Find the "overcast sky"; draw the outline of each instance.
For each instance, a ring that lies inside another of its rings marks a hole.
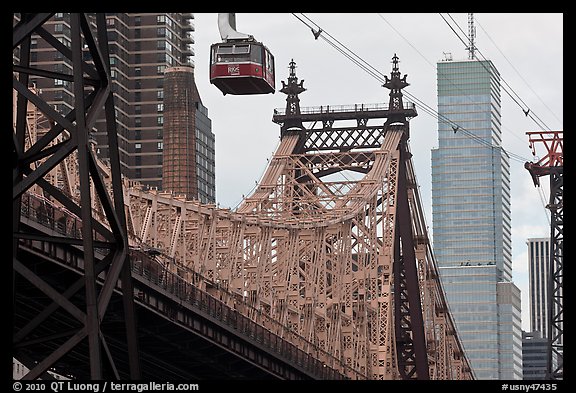
[[[416,106],[419,115],[411,120],[410,146],[428,225],[432,228],[431,187],[431,150],[438,145],[438,119],[425,111],[421,102],[437,113],[436,63],[451,55],[454,61],[466,59],[468,55],[463,42],[468,31],[468,14],[425,13],[403,14],[373,13],[295,13],[236,13],[236,27],[239,32],[250,34],[267,46],[275,57],[277,89],[287,80],[289,63],[292,58],[297,64],[296,75],[308,90],[299,95],[301,108],[306,106],[388,103],[388,91],[378,80],[340,53],[324,39],[315,39],[308,25],[322,28],[327,39],[340,43],[383,74],[390,76],[392,57],[396,54],[400,60],[399,68],[410,84],[404,91],[417,99]],[[502,89],[502,114],[503,148],[515,155],[533,161],[526,131],[563,130],[563,13],[475,13],[477,57],[491,60],[501,74],[503,86],[524,108],[528,107],[538,123],[523,114],[522,108]],[[251,96],[224,95],[209,82],[209,51],[211,43],[221,42],[216,13],[195,13],[195,78],[203,104],[207,107],[216,139],[216,196],[220,207],[236,208],[245,196],[250,194],[263,173],[279,141],[280,127],[271,121],[274,108],[285,108],[286,95],[279,93]],[[548,237],[550,232],[548,215],[540,195],[521,159],[511,159],[513,278],[522,291],[522,327],[529,331],[528,301],[527,238]],[[543,198],[549,198],[548,177],[543,177]]]

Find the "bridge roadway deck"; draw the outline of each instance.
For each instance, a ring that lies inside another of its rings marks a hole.
[[[168,272],[145,253],[131,253],[131,260],[138,329],[142,379],[158,381],[174,380],[279,379],[344,379],[343,375],[331,368],[325,366],[308,354],[230,308],[224,303]],[[61,293],[82,275],[82,251],[71,246],[60,246],[35,240],[20,240],[19,260]],[[79,326],[79,321],[60,308],[27,338],[28,345],[14,345],[13,354],[17,359],[20,354],[34,361],[41,361],[61,345]],[[101,329],[121,379],[129,379],[129,371],[122,301],[119,288],[113,296],[102,324]],[[26,280],[15,274],[13,323],[15,333],[49,304],[50,300]],[[78,379],[90,379],[87,342],[82,342],[59,361],[56,371],[63,375],[70,375]],[[50,231],[38,223],[22,217],[22,223],[45,233]],[[84,304],[83,288],[70,299],[78,305]],[[107,361],[103,361],[105,373],[114,376]]]

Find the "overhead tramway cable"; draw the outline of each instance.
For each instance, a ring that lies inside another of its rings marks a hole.
[[[378,16],[388,24],[391,29],[395,32],[423,58],[432,68],[436,69],[436,66],[429,61],[409,40],[405,37],[385,18],[378,12]],[[441,73],[440,70],[437,70],[438,74],[443,76],[455,89],[461,91],[463,94],[469,101],[472,105],[474,103],[469,95],[466,95],[464,91],[459,88],[448,75]],[[524,143],[524,139],[517,135],[511,130],[503,126],[503,128],[509,131],[511,135],[515,137],[519,140]],[[466,43],[459,37],[461,41],[466,45]],[[450,26],[453,31],[457,34],[451,26]],[[440,16],[444,19],[442,15]],[[453,18],[450,16],[451,20]]]
[[[510,85],[500,76],[502,81],[506,86],[502,87],[503,89],[517,105],[519,105],[525,115],[528,115],[530,111],[529,109],[524,109],[524,107],[517,101],[519,100],[523,102],[519,96],[514,92],[515,98],[505,87]],[[468,48],[468,45],[450,24],[442,14],[439,14],[445,22],[450,28],[461,42]],[[466,38],[466,34],[449,13],[448,15],[450,18],[458,28],[458,29]],[[511,135],[515,137],[524,143],[524,139],[519,136],[511,130],[509,130]],[[487,60],[478,48],[475,45],[474,51],[480,53],[482,56],[484,61],[488,61]],[[488,72],[491,72],[486,68],[485,63],[479,62],[482,67]],[[527,104],[524,104],[526,108],[528,108]],[[479,60],[476,56],[475,60]]]
[[[504,78],[500,74],[500,78],[503,83],[502,88],[508,95],[521,109],[525,116],[529,117],[542,129],[547,130],[551,129],[536,115],[522,99],[512,88]],[[465,47],[467,47],[467,44],[445,18],[440,14],[442,18],[454,33],[460,41],[464,43]],[[482,53],[476,46],[475,51],[479,53],[482,58],[481,60],[487,61],[486,57]],[[465,35],[466,35],[463,31],[454,20],[451,16],[450,16],[460,31]],[[480,61],[480,63],[484,69],[488,70],[483,62]],[[481,59],[475,57],[478,61]]]
[[[348,48],[338,40],[332,36],[304,14],[301,15],[316,26],[317,30],[297,15],[293,13],[294,16],[311,29],[315,39],[321,38],[339,52],[376,79],[380,79],[381,72],[361,59],[362,58]]]
[[[388,24],[392,30],[393,30],[403,39],[433,68],[436,66],[430,62],[410,41],[406,38],[385,18],[378,12],[378,16]],[[524,163],[527,159],[523,157],[510,152],[507,152],[511,158],[517,157],[517,161]],[[453,129],[458,130],[462,129],[461,126],[446,118],[444,118],[443,121],[450,123]],[[447,81],[452,84],[455,89],[459,90],[464,93],[450,78],[446,78]],[[510,131],[512,135],[523,142],[525,141],[511,131]],[[471,98],[467,95],[464,96],[469,100],[471,104],[474,103]],[[443,74],[439,71],[438,71],[441,76],[447,77],[447,75]],[[476,138],[476,137],[473,133],[469,133],[471,137]],[[439,118],[433,114],[429,113],[434,117]],[[409,97],[409,92],[405,94]],[[419,104],[427,106],[427,105],[423,103]],[[435,110],[431,109],[430,110],[435,112]]]
[[[443,121],[451,125],[453,129],[456,129],[463,134],[473,139],[484,146],[492,148],[500,148],[512,159],[521,163],[525,163],[528,159],[517,154],[509,152],[501,145],[497,146],[493,145],[488,141],[479,137],[459,124],[444,116],[416,97],[407,92],[404,92],[405,95],[420,105],[425,112],[438,120]],[[306,16],[302,15],[308,20],[321,32],[319,36],[324,38],[327,42],[365,71],[381,83],[384,83],[386,79],[385,75],[367,62],[323,29],[316,23]],[[316,31],[312,26],[296,15],[292,14],[314,32]],[[323,37],[327,35],[329,38]]]
[[[477,22],[488,38],[508,63],[520,78],[544,106],[556,119],[559,123],[563,123],[558,117],[546,104],[525,79],[511,62],[502,51],[479,22]],[[527,107],[529,106],[525,104]]]

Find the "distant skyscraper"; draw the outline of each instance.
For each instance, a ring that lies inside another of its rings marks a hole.
[[[461,339],[477,378],[482,379],[522,379],[520,291],[512,281],[510,187],[509,157],[501,147],[501,127],[500,76],[492,62],[470,59],[462,61],[443,60],[437,64],[438,81],[439,147],[432,150],[433,243],[440,273]]]
[[[522,345],[523,367],[523,380],[542,380],[547,379],[547,364],[549,343],[547,339],[542,337],[540,332],[522,332]]]
[[[162,188],[164,101],[164,72],[167,67],[193,66],[193,13],[106,13],[112,82],[115,102],[120,161],[123,175],[153,187]],[[58,52],[50,45],[38,36],[33,36],[32,43],[31,64],[35,67],[71,75],[72,61]],[[42,92],[43,98],[62,113],[68,113],[73,106],[73,84],[67,80],[40,78],[30,78]],[[71,44],[70,13],[57,13],[43,26],[68,48]],[[98,156],[106,160],[109,156],[106,134],[101,122],[97,122],[92,134],[97,143]],[[205,194],[216,195],[213,188]],[[211,130],[203,130],[212,136]],[[200,110],[207,114],[206,107]]]
[[[537,332],[549,345],[549,327],[548,323],[549,313],[549,304],[550,296],[548,287],[550,278],[550,238],[530,238],[527,242],[528,247],[529,269],[529,295],[530,327],[532,332]],[[558,359],[554,353],[552,360],[553,367],[557,367]],[[563,345],[563,336],[561,336],[556,344]]]
[[[541,332],[543,338],[548,338],[548,303],[549,297],[548,290],[550,251],[550,238],[532,238],[527,241],[528,248],[529,268],[529,299],[530,321],[530,330]]]

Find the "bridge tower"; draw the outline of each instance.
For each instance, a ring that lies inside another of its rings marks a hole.
[[[44,297],[25,297],[14,290],[12,298],[14,307],[26,306],[35,311],[27,320],[16,320],[13,335],[13,355],[30,369],[23,379],[37,379],[59,362],[73,362],[67,355],[74,351],[82,353],[83,362],[68,367],[89,367],[91,379],[98,380],[110,375],[119,379],[117,361],[129,362],[130,378],[139,378],[138,347],[129,261],[127,229],[121,180],[114,103],[111,85],[108,44],[105,14],[70,13],[71,42],[68,48],[44,27],[54,13],[14,13],[13,32],[13,57],[14,123],[12,143],[13,203],[13,287],[34,286]],[[25,264],[27,243],[49,248],[64,244],[75,246],[84,256],[84,275],[63,292],[58,291],[39,266],[32,269]],[[107,321],[107,312],[113,292],[119,280],[122,281],[124,317],[128,350],[127,359],[115,357],[101,330],[103,323]],[[68,113],[59,113],[34,92],[29,82],[31,77],[53,79],[74,85],[73,109]],[[72,73],[48,71],[34,66],[31,60],[31,39],[46,41],[61,56],[69,60],[72,66]],[[110,150],[110,177],[108,185],[104,182],[95,153],[91,148],[90,132],[100,115],[105,116]],[[71,194],[53,184],[45,177],[70,155],[77,155],[77,188]],[[51,209],[34,206],[25,193],[33,187],[40,187],[46,201],[56,202],[82,221],[78,228],[63,228]],[[27,114],[32,104],[50,123],[43,136],[33,141],[27,140]],[[43,211],[41,220],[51,223],[54,230],[53,234],[43,234],[21,216],[23,211]],[[47,321],[60,326],[58,334],[46,336],[43,327]],[[67,325],[60,320],[62,313],[73,316],[77,323]],[[96,217],[93,209],[96,205],[103,214]],[[102,256],[102,262],[97,263],[96,253]]]
[[[393,250],[391,257],[393,284],[393,301],[385,307],[394,305],[394,334],[391,330],[386,333],[394,337],[387,354],[378,353],[379,365],[388,364],[388,371],[376,371],[377,367],[373,367],[373,375],[393,377],[394,372],[390,372],[391,363],[401,379],[431,379],[430,363],[436,363],[428,358],[422,303],[427,303],[421,298],[422,270],[435,268],[426,265],[428,239],[418,199],[408,142],[409,138],[409,119],[417,115],[414,104],[403,104],[402,89],[409,85],[399,72],[398,57],[394,54],[392,73],[383,86],[390,90],[389,106],[371,107],[364,106],[307,108],[301,113],[298,94],[306,91],[295,75],[295,62],[291,61],[288,82],[281,91],[287,95],[285,112],[275,111],[273,121],[281,125],[281,137],[286,138],[290,133],[298,136],[291,154],[294,158],[302,156],[293,171],[294,182],[292,188],[284,188],[284,199],[289,194],[292,201],[292,214],[305,218],[314,209],[345,206],[339,199],[342,185],[334,186],[334,182],[327,182],[322,179],[326,176],[352,171],[367,174],[375,170],[376,161],[362,154],[352,154],[357,149],[373,149],[380,146],[388,135],[399,133],[399,145],[394,149],[398,158],[393,179],[387,178],[394,186],[394,202],[387,206],[373,206],[364,213],[368,217],[371,209],[388,209],[387,213],[380,212],[375,222],[382,220],[388,213],[391,246],[384,253]],[[304,162],[304,156],[325,151],[337,151],[323,155],[331,158],[315,159],[332,162],[312,165]],[[240,212],[256,211],[263,208],[250,198],[239,208]],[[341,120],[356,120],[356,127],[336,128],[334,123]],[[370,264],[362,266],[360,252],[352,257],[358,260],[357,270],[365,269],[364,275],[369,274]],[[386,118],[383,126],[369,126],[368,120]],[[322,129],[307,128],[302,125],[307,122],[322,123]],[[384,198],[379,198],[375,205],[384,204]],[[352,193],[359,189],[347,185]],[[385,264],[376,269],[381,271],[387,268]],[[436,288],[442,298],[444,293]],[[308,200],[304,207],[303,200]]]

